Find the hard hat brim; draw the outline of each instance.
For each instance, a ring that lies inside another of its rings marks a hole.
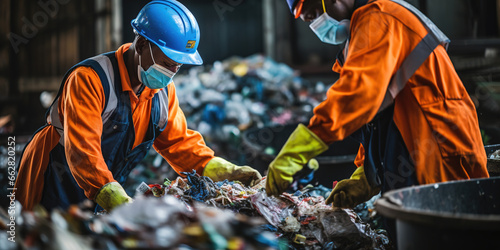
[[[177,63],[195,65],[202,65],[203,61],[198,51],[196,49],[195,53],[183,53],[158,44],[153,41],[152,42],[160,48],[165,55]]]
[[[203,61],[198,51],[196,49],[195,53],[183,53],[169,48],[164,46],[162,46],[143,35],[140,36],[142,36],[155,45],[160,48],[164,55],[165,55],[169,58],[178,63],[184,64],[195,65],[202,65]]]

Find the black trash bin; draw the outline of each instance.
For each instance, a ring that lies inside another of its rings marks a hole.
[[[424,249],[500,249],[500,177],[494,177],[450,182],[405,188],[388,192],[375,202],[376,211],[385,216],[396,220],[398,250]]]
[[[242,136],[242,144],[245,157],[246,163],[258,170],[261,174],[265,174],[269,164],[273,160],[287,140],[290,134],[294,131],[298,124],[284,125],[251,129],[244,132]],[[330,145],[327,151],[316,157],[320,165],[319,169],[315,174],[316,181],[320,184],[329,188],[332,188],[332,182],[336,180],[339,181],[346,178],[349,178],[356,168],[353,163],[360,145],[356,140],[347,137],[345,140],[336,142]]]

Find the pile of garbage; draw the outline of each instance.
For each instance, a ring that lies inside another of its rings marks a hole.
[[[250,128],[262,128],[268,126],[307,122],[312,115],[312,111],[326,96],[327,86],[321,82],[312,83],[301,77],[298,73],[285,64],[277,62],[260,54],[256,54],[245,58],[237,57],[232,57],[222,61],[217,61],[212,65],[192,67],[187,71],[179,72],[174,79],[180,106],[185,114],[190,128],[198,131],[203,135],[208,145],[213,148],[217,155],[234,160],[242,161],[245,159],[231,159],[234,154],[231,149],[225,146],[229,145],[233,148],[239,141],[242,132]]]
[[[150,196],[163,197],[172,196],[184,202],[188,207],[201,203],[225,210],[231,210],[237,214],[241,214],[254,218],[264,218],[267,224],[261,226],[265,231],[274,232],[277,238],[287,242],[289,249],[390,249],[391,245],[384,231],[372,229],[368,223],[363,222],[357,214],[352,209],[334,209],[324,203],[325,197],[316,193],[323,188],[308,187],[293,194],[284,193],[278,197],[267,196],[265,190],[265,176],[257,186],[246,187],[240,183],[227,181],[215,182],[208,178],[197,174],[193,171],[185,174],[186,178],[178,177],[173,181],[166,179],[163,184],[141,185],[136,192]]]
[[[72,206],[66,211],[54,210],[50,213],[38,205],[33,211],[17,211],[15,226],[14,237],[4,233],[0,237],[0,249],[70,249],[74,250],[99,249],[150,249],[154,248],[161,249],[280,249],[278,240],[273,233],[265,231],[259,227],[263,221],[237,214],[227,210],[223,210],[197,203],[189,206],[172,196],[165,196],[161,198],[143,197],[136,197],[135,201],[131,204],[118,207],[109,214],[103,213],[96,215],[90,210],[93,204],[83,204],[79,206]],[[3,226],[7,225],[3,221],[7,219],[5,211],[1,210],[0,217]]]
[[[55,210],[49,213],[39,205],[32,211],[21,211],[21,205],[16,203],[15,242],[8,241],[5,234],[0,237],[0,249],[121,249],[125,248],[144,249],[158,248],[165,249],[391,249],[392,246],[384,231],[372,229],[369,224],[362,222],[356,213],[349,209],[333,209],[324,203],[323,188],[308,187],[293,194],[285,193],[278,197],[267,197],[265,190],[265,177],[257,186],[247,187],[237,182],[215,182],[194,172],[186,174],[186,178],[178,177],[172,181],[166,179],[163,184],[143,184],[138,187],[133,203],[118,207],[109,213],[103,212],[95,214],[93,209],[95,204],[90,201],[71,206],[67,211]],[[4,226],[10,217],[4,210],[0,210],[0,219]]]

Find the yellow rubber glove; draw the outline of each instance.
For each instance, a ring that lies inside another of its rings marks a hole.
[[[309,160],[327,150],[328,146],[315,134],[302,124],[299,124],[298,126],[290,136],[275,159],[269,164],[268,174],[266,184],[266,191],[267,195],[279,195],[287,189],[293,181],[293,176],[303,168],[303,167]]]
[[[116,207],[126,203],[130,203],[134,200],[130,197],[129,197],[121,185],[117,182],[111,182],[104,185],[98,192],[96,196],[95,201],[108,212],[112,211]]]
[[[359,204],[367,201],[380,192],[380,187],[371,187],[368,182],[365,175],[363,166],[360,166],[355,170],[350,179],[346,179],[338,182],[325,202],[327,204],[333,203],[333,207],[346,208],[353,208]]]
[[[249,186],[253,186],[260,182],[262,178],[261,174],[256,170],[248,166],[238,166],[224,159],[219,157],[215,157],[207,163],[205,167],[202,175],[211,178],[215,182],[219,181],[223,181],[226,179],[230,181],[239,181],[245,185]]]

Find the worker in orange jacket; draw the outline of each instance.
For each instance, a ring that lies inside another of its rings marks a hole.
[[[310,27],[321,41],[332,44],[346,44],[333,66],[333,70],[341,75],[328,91],[326,99],[314,109],[314,115],[307,126],[299,125],[289,138],[273,162],[269,166],[266,187],[268,195],[280,195],[292,182],[294,177],[310,159],[325,151],[331,143],[351,136],[360,141],[361,145],[355,163],[358,167],[350,178],[339,182],[325,202],[336,207],[351,208],[379,193],[398,188],[454,180],[487,177],[486,158],[474,105],[454,69],[446,50],[449,40],[432,22],[415,8],[402,0],[287,0],[291,12],[304,21],[311,22]]]
[[[207,147],[200,133],[187,128],[186,119],[180,108],[172,78],[182,64],[203,64],[197,49],[200,36],[198,22],[187,8],[175,0],[165,0],[148,2],[131,23],[136,35],[134,43],[122,45],[116,52],[106,53],[86,60],[76,65],[68,71],[64,78],[58,95],[47,114],[47,124],[37,131],[23,152],[16,184],[16,197],[26,209],[31,209],[37,204],[41,204],[49,210],[58,207],[65,209],[71,204],[75,204],[89,198],[108,211],[132,200],[121,186],[137,163],[143,159],[152,147],[167,160],[177,173],[195,171],[216,181],[228,180],[239,180],[248,185],[252,185],[261,179],[259,172],[247,166],[237,166],[221,158],[214,156],[214,152]]]

